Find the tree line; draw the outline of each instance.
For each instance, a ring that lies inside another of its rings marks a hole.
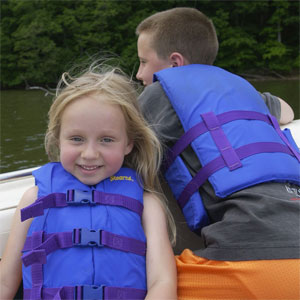
[[[1,88],[22,88],[28,85],[50,86],[55,85],[61,74],[75,64],[103,53],[110,53],[118,56],[122,69],[131,74],[135,74],[138,68],[135,29],[141,20],[156,12],[175,7],[195,7],[211,18],[215,25],[219,40],[219,52],[215,65],[240,74],[276,74],[280,76],[289,75],[299,69],[299,2],[288,0],[242,1],[215,1],[209,0],[193,1],[173,0],[157,1],[141,0],[137,1],[115,0],[1,0]]]

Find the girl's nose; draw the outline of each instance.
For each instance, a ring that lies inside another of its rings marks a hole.
[[[88,143],[83,150],[81,156],[86,159],[95,159],[99,157],[99,152],[96,145],[93,143]]]

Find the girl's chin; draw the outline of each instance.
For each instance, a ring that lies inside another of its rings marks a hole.
[[[99,174],[96,173],[98,172],[88,171],[89,172],[83,171],[79,171],[81,172],[77,172],[74,174],[77,179],[83,183],[87,185],[95,185],[97,184],[105,178]]]
[[[79,178],[77,176],[77,179],[83,183],[83,184],[91,186],[97,185],[99,182],[103,180],[104,179],[91,179],[81,178],[83,177]]]

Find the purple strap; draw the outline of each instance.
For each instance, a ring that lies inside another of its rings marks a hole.
[[[63,232],[56,234],[46,234],[42,231],[38,231],[40,232],[36,232],[31,236],[27,238],[24,245],[23,251],[32,250],[21,257],[23,262],[26,267],[33,264],[45,264],[47,259],[47,255],[52,252],[59,249],[68,248],[73,246],[72,236],[72,232]],[[43,238],[38,245],[36,242],[36,233],[43,236]]]
[[[47,255],[59,249],[69,248],[75,246],[96,246],[100,247],[105,246],[126,252],[130,252],[138,255],[145,256],[146,252],[146,243],[136,239],[119,235],[103,230],[91,230],[83,228],[81,229],[75,229],[69,232],[63,232],[48,234],[41,232],[34,233],[32,236],[27,237],[24,246],[23,251],[30,251],[22,256],[23,263],[26,267],[33,264],[45,264]],[[36,235],[39,237],[43,237],[39,244],[36,243]]]
[[[201,115],[201,116],[204,121],[205,125],[210,133],[217,147],[221,154],[221,155],[230,171],[232,171],[242,166],[242,164],[234,149],[233,149],[222,128],[217,117],[216,116],[213,112],[209,112],[207,113]]]
[[[268,115],[269,118],[271,123],[280,137],[288,147],[300,163],[300,155],[294,148],[290,143],[286,137],[282,132],[279,125],[277,120],[274,116],[270,115]]]
[[[50,194],[44,197],[39,198],[39,199],[32,204],[26,207],[21,210],[21,220],[22,222],[30,218],[42,215],[44,214],[44,209],[52,207],[62,207],[66,206],[66,198],[65,194],[61,193],[57,193],[53,194]]]
[[[125,237],[105,231],[101,231],[101,236],[102,244],[111,248],[117,249],[122,251],[134,253],[138,255],[145,256],[146,254],[146,243],[136,239],[128,237]]]
[[[129,299],[144,299],[146,295],[146,290],[124,287],[99,286],[85,285],[83,286],[75,286],[73,287],[67,286],[59,288],[42,288],[41,293],[41,299],[54,299],[58,300],[67,299],[73,299],[77,300],[82,299],[102,299],[106,300]],[[32,289],[24,289],[24,299],[30,300],[32,299],[36,299],[32,293]]]
[[[63,193],[53,193],[39,199],[29,206],[22,209],[21,212],[21,221],[24,221],[30,218],[42,215],[44,214],[44,210],[48,208],[56,208],[65,207],[69,205],[77,205],[88,204],[93,205],[97,204],[106,205],[118,206],[123,207],[137,213],[141,218],[143,210],[143,204],[136,199],[122,195],[116,194],[106,193],[94,190],[88,192],[76,190],[67,190],[67,196]]]
[[[183,209],[189,199],[199,188],[208,178],[210,175],[223,168],[227,166],[221,155],[215,159],[209,162],[207,165],[203,166],[193,179],[190,181],[182,192],[177,201],[181,208]],[[259,142],[245,145],[235,150],[240,160],[241,160],[249,156],[261,153],[268,153],[279,152],[288,154],[293,156],[293,152],[285,145],[279,143],[269,142]]]
[[[34,298],[35,299],[41,299],[41,292],[43,281],[43,265],[39,263],[37,263],[33,265],[31,269],[32,285],[32,295]],[[33,232],[34,239],[32,245],[33,247],[37,247],[42,241],[43,237],[43,234],[40,232],[35,232],[34,234]]]
[[[206,122],[200,122],[191,128],[184,134],[182,136],[170,150],[166,157],[166,161],[164,163],[164,169],[167,170],[174,161],[179,154],[184,151],[185,148],[198,137],[209,130],[205,123]],[[272,124],[268,116],[264,114],[258,112],[250,111],[232,111],[226,112],[215,116],[218,121],[218,127],[229,122],[242,119],[253,120],[258,120],[263,121],[271,125]],[[203,114],[206,115],[208,114]]]
[[[104,290],[104,299],[144,299],[146,296],[146,291],[144,290],[132,288],[125,288],[109,287],[105,287]]]

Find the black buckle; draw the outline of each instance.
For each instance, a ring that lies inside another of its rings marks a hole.
[[[67,204],[79,205],[80,204],[90,204],[94,205],[95,204],[94,199],[94,195],[93,190],[91,191],[72,190],[71,190],[68,190],[67,193]]]
[[[84,228],[80,228],[82,229],[74,229],[73,232],[73,241],[76,246],[94,246],[103,247],[103,245],[101,243],[101,230],[95,230]],[[79,230],[79,235],[77,238],[77,233]]]

